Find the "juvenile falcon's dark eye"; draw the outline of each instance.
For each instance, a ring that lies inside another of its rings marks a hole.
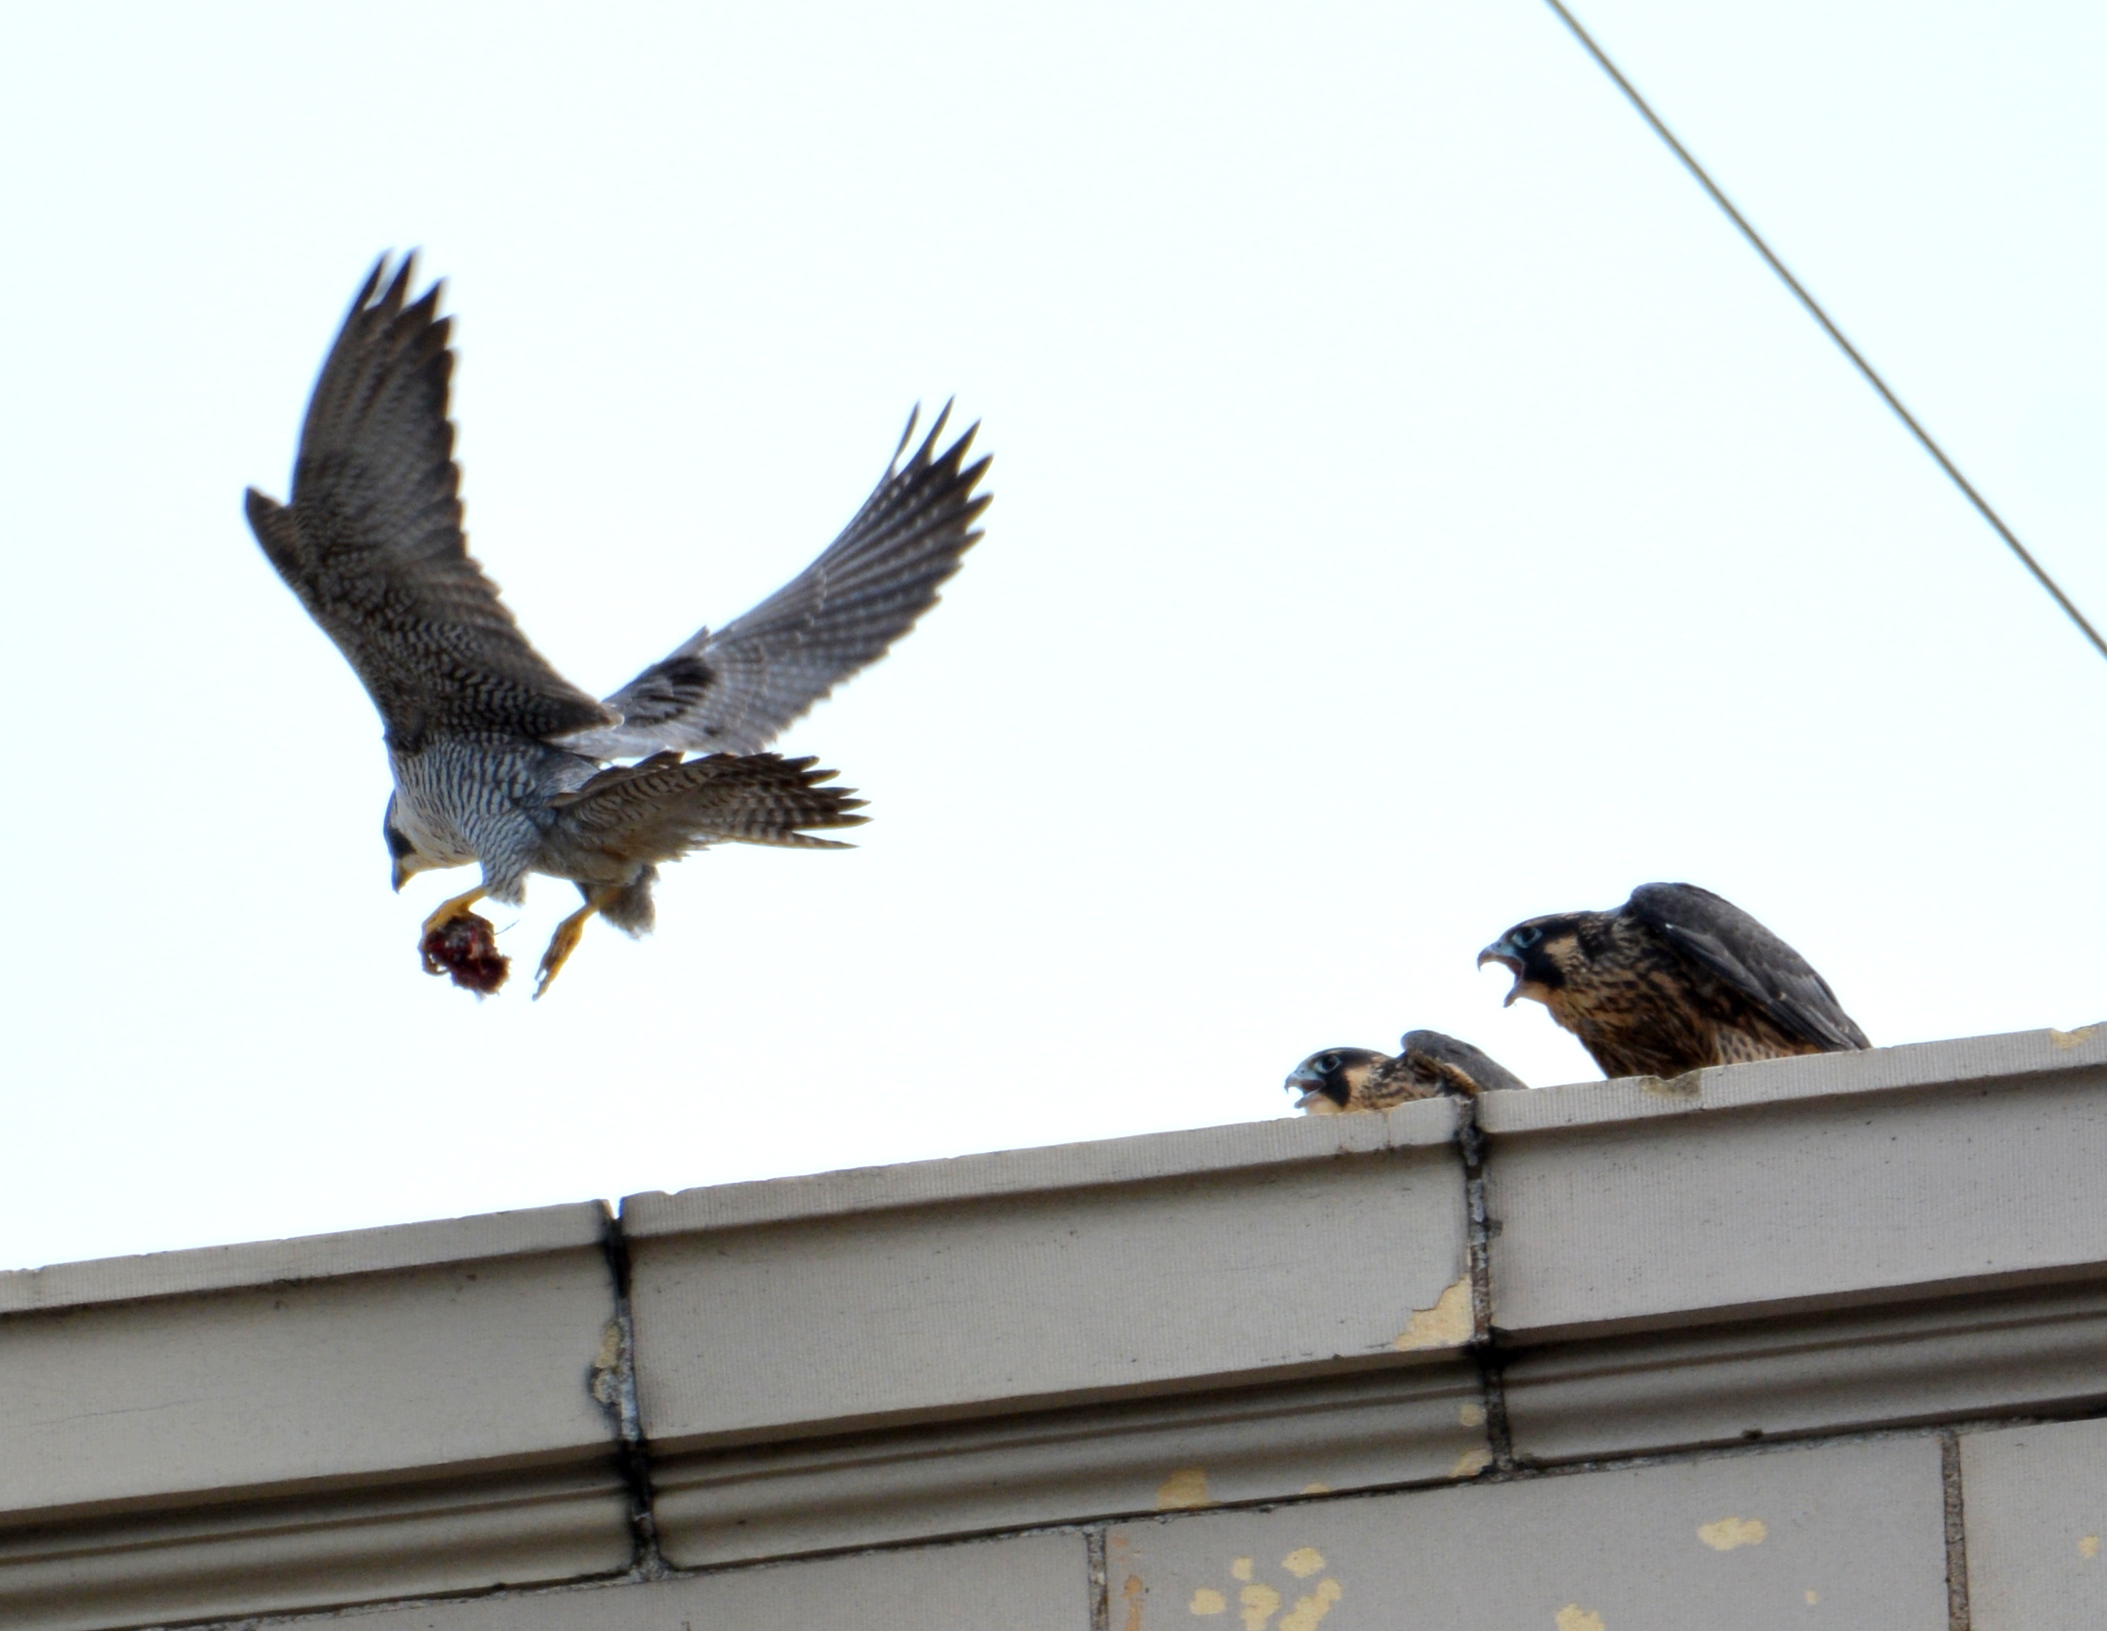
[[[1316,1063],[1321,1071],[1328,1072],[1339,1068],[1340,1062],[1339,1055],[1328,1053],[1319,1057]]]
[[[1542,930],[1529,926],[1515,930],[1509,937],[1511,944],[1517,949],[1524,949],[1532,945],[1542,938]]]

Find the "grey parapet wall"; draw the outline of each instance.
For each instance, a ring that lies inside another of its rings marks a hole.
[[[2107,1030],[2028,1033],[1404,1106],[1388,1114],[1288,1120],[717,1188],[511,1214],[0,1275],[0,1626],[100,1628],[316,1616],[373,1631],[804,1631],[813,1627],[1097,1631],[1486,1626],[1585,1631],[1808,1627],[2107,1627],[2107,1287]]]

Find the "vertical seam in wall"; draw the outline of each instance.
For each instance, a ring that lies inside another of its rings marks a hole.
[[[591,1392],[608,1414],[616,1432],[618,1464],[628,1498],[632,1546],[631,1577],[637,1580],[660,1580],[672,1575],[660,1550],[655,1521],[655,1492],[652,1484],[649,1446],[642,1429],[636,1379],[634,1330],[631,1297],[631,1264],[618,1210],[607,1207],[602,1239],[613,1291],[614,1313],[609,1329],[612,1364],[595,1365]]]
[[[1107,1530],[1094,1526],[1084,1531],[1090,1599],[1090,1631],[1110,1631],[1110,1595],[1107,1562]]]
[[[1940,1433],[1946,1573],[1949,1631],[1969,1631],[1972,1625],[1965,1541],[1965,1514],[1959,1434],[1949,1429]]]
[[[1491,1245],[1494,1232],[1487,1210],[1488,1141],[1478,1123],[1478,1099],[1470,1097],[1460,1100],[1461,1119],[1455,1139],[1464,1168],[1467,1221],[1467,1258],[1471,1289],[1473,1335],[1467,1351],[1479,1374],[1491,1467],[1499,1473],[1511,1472],[1515,1464],[1504,1389],[1504,1360],[1494,1341]]]

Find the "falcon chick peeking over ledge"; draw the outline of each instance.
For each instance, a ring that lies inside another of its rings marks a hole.
[[[396,889],[421,870],[480,863],[481,884],[443,903],[423,925],[427,968],[488,991],[505,977],[486,922],[470,910],[482,898],[518,906],[530,872],[572,880],[585,903],[559,925],[541,962],[535,997],[543,995],[596,913],[635,936],[651,928],[656,867],[721,841],[816,849],[849,847],[811,834],[861,824],[860,801],[813,763],[761,751],[779,732],[909,631],[982,533],[974,525],[990,498],[974,492],[990,461],[964,462],[977,425],[937,452],[949,406],[904,463],[919,413],[912,417],[884,477],[843,533],[795,580],[719,631],[704,629],[604,700],[573,687],[533,648],[466,547],[448,404],[453,358],[436,282],[411,302],[414,254],[390,272],[384,255],[361,288],[324,363],[308,407],[286,505],[249,489],[246,513],[264,553],[358,674],[381,715],[394,781],[383,824]]]

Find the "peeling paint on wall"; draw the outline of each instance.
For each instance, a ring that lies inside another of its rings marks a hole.
[[[1157,1511],[1188,1510],[1206,1507],[1215,1504],[1209,1493],[1204,1469],[1191,1468],[1175,1471],[1165,1479],[1156,1491],[1155,1506]]]
[[[1279,1610],[1283,1600],[1278,1590],[1269,1584],[1262,1582],[1255,1582],[1244,1587],[1240,1595],[1244,1631],[1264,1631],[1273,1614]]]
[[[1404,1330],[1391,1344],[1394,1349],[1406,1352],[1464,1346],[1473,1336],[1470,1278],[1466,1274],[1448,1287],[1432,1307],[1415,1311]]]
[[[1492,1463],[1493,1455],[1490,1447],[1478,1446],[1462,1454],[1449,1470],[1448,1476],[1453,1479],[1462,1479],[1474,1477]]]
[[[1767,1526],[1762,1520],[1730,1517],[1698,1527],[1697,1535],[1706,1546],[1718,1551],[1729,1551],[1742,1546],[1761,1544],[1768,1536]]]
[[[1327,1577],[1319,1582],[1312,1594],[1300,1598],[1278,1624],[1278,1631],[1314,1631],[1344,1593],[1338,1580]]]

